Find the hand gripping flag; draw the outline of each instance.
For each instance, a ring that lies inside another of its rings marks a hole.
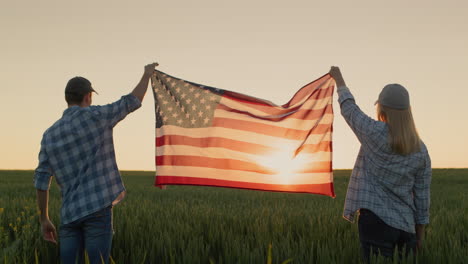
[[[179,79],[156,70],[151,80],[154,93],[156,118],[156,186],[171,185],[201,185],[273,191],[310,193],[334,196],[332,165],[332,132],[333,118],[332,99],[334,87],[334,80],[327,74],[301,88],[288,103],[280,106],[264,100]]]

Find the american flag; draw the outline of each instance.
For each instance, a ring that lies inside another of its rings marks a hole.
[[[207,86],[183,80],[156,70],[151,79],[154,93],[156,118],[156,186],[171,185],[201,185],[274,191],[310,193],[334,196],[332,165],[332,134],[333,116],[332,99],[334,87],[334,80],[327,74],[301,88],[288,103],[280,106],[264,100],[238,93]]]

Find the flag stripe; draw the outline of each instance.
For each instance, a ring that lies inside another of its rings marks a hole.
[[[229,118],[219,118],[215,117],[213,120],[212,126],[217,127],[221,127],[253,132],[263,135],[267,135],[275,137],[291,139],[299,140],[304,139],[310,134],[323,134],[332,130],[330,124],[319,124],[314,126],[312,130],[302,130],[287,128],[280,127],[271,125],[261,124],[256,122],[250,121],[237,120]]]
[[[234,109],[222,104],[218,105],[216,111],[217,115],[219,111],[227,111],[225,112],[240,114],[252,117],[258,119],[259,121],[263,120],[272,121],[277,122],[275,121],[280,121],[288,119],[296,119],[297,121],[304,120],[310,120],[308,121],[316,120],[320,118],[322,114],[333,114],[332,102],[330,102],[323,105],[326,105],[323,107],[312,109],[299,109],[296,111],[288,114],[282,115],[262,115],[254,114],[251,112]]]
[[[285,192],[306,193],[310,193],[330,196],[335,197],[333,185],[331,182],[314,184],[297,184],[293,185],[289,184],[269,184],[249,182],[243,182],[213,179],[189,177],[177,176],[166,176],[161,174],[156,177],[155,185],[166,185],[170,184],[175,185],[198,185],[220,187],[239,188],[243,189],[262,190]]]
[[[279,149],[280,143],[276,148],[274,147],[242,141],[234,140],[225,138],[215,137],[196,138],[178,135],[168,135],[164,136],[156,137],[156,146],[175,145],[183,145],[204,148],[223,148],[235,151],[259,155],[270,153]],[[331,151],[331,141],[323,141],[316,144],[306,144],[301,146],[297,144],[301,151],[305,153],[313,153],[321,151]]]
[[[308,94],[312,91],[318,89],[326,89],[330,88],[334,89],[334,85],[335,81],[333,80],[329,74],[326,74],[314,81],[304,86],[296,92],[296,94],[292,97],[290,101],[284,105],[282,106],[288,108],[303,101],[305,99],[303,98],[311,99],[306,95]]]
[[[263,155],[257,155],[244,152],[237,151],[222,147],[199,147],[187,145],[179,145],[172,144],[168,145],[156,146],[156,156],[169,155],[178,155],[181,153],[192,156],[199,155],[203,152],[203,156],[213,158],[226,158],[247,161],[253,162],[254,161],[258,161]],[[301,151],[295,158],[299,158],[310,162],[317,161],[331,161],[331,153],[328,151],[316,151],[313,153],[306,153]],[[291,158],[293,157],[291,154]]]
[[[321,89],[321,94],[319,95],[324,97],[317,100],[315,97],[293,107],[288,108],[284,108],[279,106],[275,107],[253,104],[244,101],[236,100],[223,94],[220,104],[228,108],[240,110],[249,112],[255,115],[262,116],[266,115],[274,117],[279,117],[289,113],[297,111],[299,109],[309,109],[320,108],[324,107],[327,103],[331,102],[333,91],[333,87],[326,89]]]
[[[258,173],[263,174],[274,174],[275,172],[263,166],[248,162],[244,161],[228,159],[211,158],[202,156],[196,156],[174,155],[165,155],[161,156],[156,156],[156,166],[178,166],[201,167],[214,168],[219,169],[228,168],[232,168],[232,170],[241,171],[249,171]]]
[[[302,144],[318,144],[323,141],[332,141],[331,132],[325,133],[326,134],[309,135],[305,142],[303,139],[295,140],[284,138],[273,137],[268,135],[261,135],[247,131],[238,130],[227,128],[217,127],[195,128],[186,128],[168,125],[156,129],[156,135],[159,137],[169,135],[174,135],[185,136],[189,135],[193,138],[212,138],[215,140],[220,140],[216,138],[228,139],[267,146],[299,146]]]
[[[222,118],[230,118],[238,120],[249,121],[257,122],[262,124],[273,125],[285,128],[293,128],[301,130],[310,129],[316,122],[320,122],[322,124],[333,124],[333,114],[332,105],[330,105],[325,108],[319,110],[321,111],[309,110],[299,111],[294,113],[287,117],[277,118],[259,118],[248,113],[243,112],[239,111],[229,110],[229,111],[218,109],[214,112],[216,116]],[[311,114],[310,111],[314,111],[316,113]],[[309,120],[305,123],[304,120]],[[301,120],[300,117],[304,117]]]
[[[323,141],[317,144],[305,144],[301,146],[298,150],[298,152],[307,153],[315,153],[321,151],[326,151],[331,152],[332,150],[332,142],[330,141]]]
[[[324,94],[329,92],[328,89],[333,89],[333,85],[334,81],[329,76],[325,75],[319,79],[306,85],[299,90],[293,97],[289,102],[283,105],[277,105],[269,101],[246,95],[231,91],[224,91],[224,96],[233,100],[250,105],[259,107],[259,109],[264,109],[269,112],[271,109],[282,110],[286,108],[293,108],[298,105],[310,99],[312,94],[314,99],[318,98],[322,99],[327,96]]]
[[[305,184],[313,182],[314,183],[325,183],[333,181],[330,173],[298,173],[278,174],[274,175],[255,173],[257,172],[229,170],[213,168],[199,167],[173,166],[157,166],[157,171],[158,175],[168,175],[184,177],[193,177],[197,178],[200,177],[210,179],[215,179],[245,182],[283,184]]]
[[[197,147],[204,148],[213,147],[220,148],[224,148],[237,151],[254,154],[263,154],[268,153],[275,150],[274,148],[258,144],[251,143],[242,141],[234,140],[226,138],[214,137],[194,138],[185,136],[175,135],[167,135],[167,136],[156,137],[156,146],[173,145],[184,145]]]
[[[228,169],[239,171],[249,171],[264,174],[269,174],[271,175],[280,173],[274,169],[256,163],[226,158],[214,158],[202,156],[174,155],[164,155],[160,156],[156,156],[156,166],[178,166],[203,167],[221,169],[230,168]],[[290,172],[307,173],[313,173],[330,172],[331,161],[315,161],[308,163],[306,168],[299,168],[295,171],[293,170]],[[285,164],[286,167],[289,164]]]

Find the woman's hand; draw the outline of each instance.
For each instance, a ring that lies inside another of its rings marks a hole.
[[[332,66],[329,72],[330,76],[335,80],[336,84],[338,87],[342,86],[346,86],[345,82],[343,78],[340,70],[339,67],[333,66]]]

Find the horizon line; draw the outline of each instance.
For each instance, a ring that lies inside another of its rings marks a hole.
[[[144,170],[126,169],[119,169],[120,172],[130,172],[128,171],[135,172],[154,172],[157,170]],[[468,169],[468,167],[434,167],[431,169],[438,169],[436,170],[447,169]],[[36,169],[6,169],[0,168],[0,171],[33,171]],[[333,168],[333,170],[353,170],[353,168]]]

